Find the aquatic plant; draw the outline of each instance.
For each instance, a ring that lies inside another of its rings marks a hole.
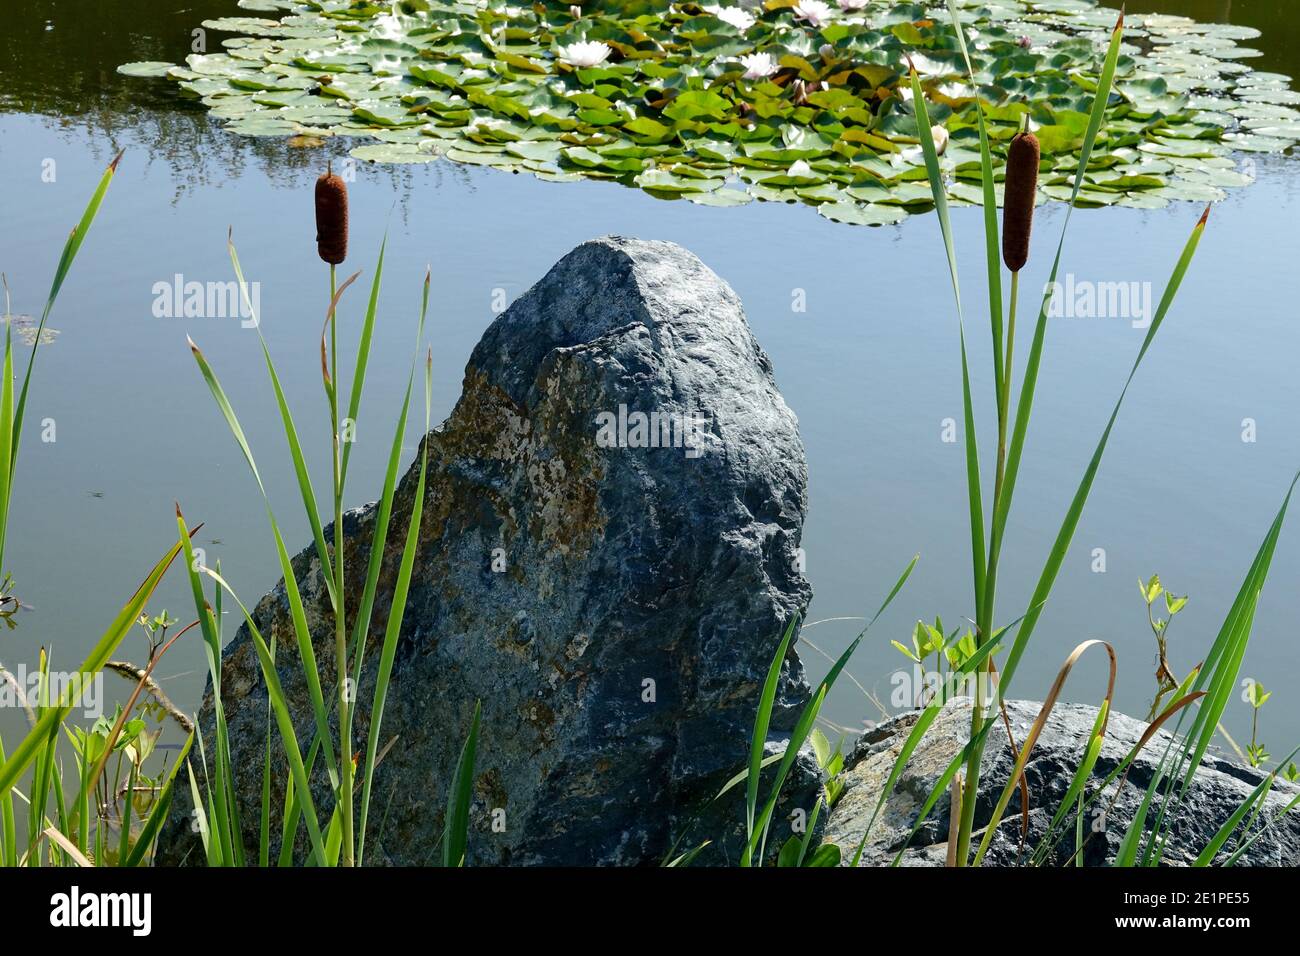
[[[1171,668],[1168,658],[1168,630],[1174,618],[1187,604],[1188,596],[1176,596],[1165,589],[1158,575],[1153,575],[1145,584],[1139,580],[1139,588],[1147,608],[1147,620],[1157,644],[1157,662],[1155,674],[1157,690],[1147,717],[1148,721],[1154,720],[1165,697],[1177,689],[1180,683]],[[1154,610],[1155,601],[1163,595],[1167,617],[1157,617]]]
[[[10,754],[0,739],[0,866],[39,866],[44,862],[89,864],[90,858],[107,859],[109,818],[115,807],[129,815],[135,794],[143,779],[147,745],[144,727],[128,720],[149,680],[148,670],[139,675],[129,705],[117,712],[115,721],[83,731],[73,730],[65,721],[86,696],[91,684],[144,613],[146,605],[181,547],[177,543],[156,563],[126,605],[117,614],[76,672],[55,681],[49,653],[40,649],[34,700],[26,699],[22,687],[17,688],[29,716],[30,730]],[[116,173],[121,157],[119,153],[105,170],[80,219],[67,237],[32,343],[22,384],[15,401],[14,345],[10,328],[6,328],[5,351],[0,381],[0,563],[3,555],[28,393],[45,325]],[[132,842],[130,817],[118,820],[117,860],[137,862],[142,859],[170,804],[171,778],[166,774],[148,785],[156,794],[139,839]],[[102,774],[111,753],[130,754],[132,770],[123,803],[117,803],[118,779],[109,788]],[[14,795],[20,780],[30,770],[25,801],[28,824],[25,842],[17,832]],[[66,733],[75,751],[77,775],[65,782],[58,750]],[[183,631],[164,643],[151,646],[150,669]],[[0,680],[13,681],[12,675],[0,667]],[[8,574],[5,595],[11,596]],[[92,815],[91,802],[100,793]]]
[[[1243,696],[1252,709],[1251,741],[1247,748],[1246,753],[1248,761],[1252,767],[1260,767],[1269,759],[1271,755],[1258,738],[1258,720],[1260,710],[1271,697],[1271,692],[1267,692],[1259,682],[1248,679]]]
[[[1011,362],[1002,360],[1013,352],[1014,280],[1027,252],[1029,224],[1009,197],[1002,233],[1012,280],[1011,311],[1004,329],[996,213],[992,201],[985,203],[986,249],[998,432],[993,500],[987,525],[982,500],[980,459],[955,248],[919,76],[911,74],[920,131],[956,303],[961,357],[968,496],[976,624],[974,653],[958,666],[958,674],[985,674],[990,680],[976,680],[969,741],[948,766],[922,806],[914,826],[919,829],[944,793],[951,793],[949,864],[961,866],[981,864],[1017,787],[1025,788],[1022,770],[1075,664],[1091,648],[1105,649],[1110,665],[1108,685],[1092,732],[1066,794],[1030,859],[1039,864],[1051,860],[1069,812],[1081,814],[1118,780],[1123,781],[1134,758],[1165,724],[1174,720],[1173,734],[1114,861],[1116,865],[1157,865],[1161,859],[1165,838],[1216,731],[1249,641],[1254,612],[1297,478],[1293,481],[1207,659],[1173,691],[1174,700],[1161,709],[1140,741],[1089,795],[1086,791],[1105,735],[1115,687],[1116,655],[1110,643],[1093,640],[1079,644],[1065,661],[1023,743],[1011,742],[1017,761],[988,819],[976,830],[981,760],[1000,700],[1005,699],[1064,560],[1130,384],[1171,307],[1206,225],[1209,209],[1200,217],[1177,261],[1150,326],[1053,543],[1025,614],[1009,624],[996,628],[994,611],[1001,547],[1023,455],[1045,341],[1047,313],[1074,202],[1067,213],[1025,365],[1014,419],[1010,417]],[[1093,146],[1105,120],[1105,110],[1121,49],[1124,21],[1122,14],[1111,35],[1083,138],[1073,189],[1075,196],[1082,189]],[[868,834],[906,765],[945,701],[938,697],[925,707],[900,752],[852,862],[857,865]],[[1196,864],[1207,866],[1244,823],[1258,815],[1276,774],[1271,773],[1207,846]],[[981,153],[985,192],[992,198],[993,182],[987,127],[980,121]],[[949,0],[950,11],[962,50],[966,49],[955,0]],[[1079,858],[1087,838],[1078,828],[1072,860]],[[995,666],[995,655],[1014,632],[1005,660]],[[1251,841],[1243,840],[1228,861],[1239,858]],[[1027,818],[1022,818],[1021,845],[1027,835]],[[1010,445],[1003,439],[1011,427]]]
[[[304,759],[275,667],[276,643],[264,640],[248,610],[216,569],[202,565],[191,542],[194,532],[177,506],[178,538],[111,623],[73,679],[59,684],[42,649],[34,701],[24,699],[33,727],[9,755],[0,739],[0,865],[136,866],[148,863],[158,834],[171,809],[178,773],[185,767],[198,833],[210,865],[246,865],[255,859],[245,846],[235,794],[228,733],[221,704],[222,596],[233,598],[244,616],[267,683],[268,700],[290,776],[282,812],[280,865],[291,864],[297,830],[306,827],[314,865],[359,864],[363,861],[375,769],[388,749],[379,747],[382,717],[413,567],[423,505],[427,449],[422,451],[418,482],[384,630],[365,749],[355,760],[362,773],[354,784],[351,688],[359,682],[389,524],[418,359],[413,360],[391,447],[364,585],[350,640],[343,621],[342,501],[351,446],[346,422],[355,421],[360,406],[383,266],[382,246],[362,331],[345,420],[339,415],[335,317],[339,301],[356,274],[335,289],[334,266],[346,256],[346,191],[328,175],[318,190],[320,253],[330,265],[330,300],[321,348],[322,372],[333,428],[333,551],[328,547],[294,422],[259,324],[255,323],[336,618],[335,692],[338,703],[338,738],[332,734],[310,632],[285,546],[253,455],[231,405],[202,352],[191,342],[192,354],[261,491],[291,603],[295,638],[312,697],[316,735]],[[157,664],[178,640],[196,628],[202,636],[212,687],[215,732],[210,760],[203,735],[165,699],[151,676]],[[477,705],[449,794],[442,851],[446,865],[462,865],[468,843],[468,813],[478,741],[479,709]],[[18,403],[14,403],[12,341],[7,342],[0,393],[0,502],[6,515],[36,339]],[[108,668],[135,682],[130,696],[111,716],[83,728],[70,719],[92,681]],[[144,610],[171,564],[183,555],[198,617],[183,628],[165,612],[150,617]],[[119,157],[109,167],[65,247],[41,322],[49,313],[116,170]],[[175,719],[190,735],[170,765],[149,769],[159,735],[145,718]],[[268,725],[257,863],[271,865],[271,775],[277,751]],[[327,826],[322,828],[309,788],[314,765],[323,753],[335,803]],[[149,653],[144,668],[111,657],[137,624],[145,630]],[[13,801],[16,786],[30,769],[26,843],[18,835]],[[75,775],[66,776],[57,752],[63,737],[73,750]],[[243,300],[253,307],[232,240],[228,248]],[[431,355],[424,362],[425,428],[428,432],[431,401]],[[427,273],[416,342],[422,337],[430,290]],[[201,773],[196,772],[189,755],[197,739]],[[204,577],[214,582],[210,601],[203,591]],[[1,666],[0,680],[14,680]]]
[[[190,784],[207,861],[212,865],[244,865],[248,859],[232,781],[234,772],[221,696],[221,594],[235,600],[248,628],[267,687],[268,704],[290,772],[280,827],[280,865],[291,864],[298,827],[305,826],[313,865],[362,865],[375,772],[385,750],[380,747],[382,718],[410,585],[423,510],[428,448],[422,445],[418,478],[384,630],[364,753],[354,760],[354,688],[359,687],[389,528],[432,281],[426,271],[416,335],[417,352],[412,361],[390,448],[361,595],[349,635],[344,568],[343,507],[354,424],[360,409],[379,300],[386,243],[381,244],[362,323],[347,406],[342,407],[337,344],[338,306],[359,272],[337,283],[336,266],[346,258],[348,213],[346,190],[341,178],[328,173],[317,181],[315,194],[318,253],[329,266],[329,298],[320,345],[321,372],[332,432],[332,543],[327,541],[314,488],[287,400],[256,314],[252,318],[276,401],[332,613],[334,687],[327,696],[297,578],[254,457],[235,412],[215,372],[197,345],[189,343],[194,359],[251,472],[263,501],[284,580],[296,648],[311,700],[314,736],[304,757],[277,671],[275,639],[266,640],[249,610],[217,571],[196,563],[184,517],[177,511],[177,522],[207,653],[212,692],[215,747],[212,772],[203,774],[204,794],[191,767]],[[455,778],[448,790],[447,829],[443,842],[443,861],[450,866],[463,863],[479,721],[477,705]],[[271,771],[275,748],[268,728],[264,762],[258,860],[269,865],[271,834]],[[323,827],[310,787],[317,757],[323,757],[334,805]],[[254,309],[232,238],[227,247],[244,303]],[[430,428],[432,354],[424,362],[425,434]],[[205,575],[216,583],[212,602],[207,601],[200,579]],[[337,732],[330,728],[330,699],[334,700]]]
[[[357,159],[387,163],[427,163],[440,158],[560,181],[587,178],[616,181],[655,195],[722,207],[758,200],[807,203],[833,221],[883,225],[934,207],[931,183],[941,182],[949,206],[998,201],[998,190],[985,197],[980,142],[987,146],[999,181],[1009,142],[1026,121],[1042,145],[1042,194],[1079,205],[1154,208],[1179,199],[1214,201],[1251,178],[1234,168],[1232,150],[1282,151],[1300,139],[1300,98],[1284,76],[1250,72],[1239,62],[1255,52],[1236,45],[1256,31],[1159,15],[1131,16],[1129,35],[1138,41],[1118,54],[1104,101],[1107,135],[1093,137],[1080,183],[1072,183],[1097,82],[1095,47],[1106,42],[1113,14],[1089,0],[960,0],[957,16],[978,41],[964,48],[952,23],[923,3],[772,1],[751,4],[594,0],[576,8],[561,0],[524,5],[504,1],[412,0],[355,3],[350,0],[241,0],[240,5],[257,15],[206,20],[205,28],[232,33],[222,52],[191,55],[183,66],[147,61],[121,66],[123,74],[172,78],[240,135],[346,137],[372,140],[351,149]],[[919,152],[918,105],[938,129],[943,162],[935,180]],[[917,102],[907,76],[909,54],[921,79]]]

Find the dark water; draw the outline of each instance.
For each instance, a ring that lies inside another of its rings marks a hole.
[[[313,242],[310,190],[324,154],[226,134],[163,85],[116,76],[120,62],[182,59],[202,18],[237,12],[232,2],[27,1],[7,11],[0,37],[0,264],[14,291],[14,313],[38,313],[64,236],[105,164],[120,147],[128,150],[119,175],[50,323],[61,335],[40,355],[29,421],[54,420],[56,442],[25,441],[7,553],[29,611],[0,640],[0,662],[31,665],[43,644],[67,667],[79,660],[174,535],[173,501],[206,525],[200,542],[249,601],[279,577],[256,489],[192,364],[185,335],[202,344],[241,414],[291,546],[308,540],[254,335],[231,320],[154,318],[154,282],[228,280],[225,232],[232,225],[249,278],[262,282],[263,325],[321,479],[328,473],[315,349],[326,293]],[[811,514],[805,538],[815,620],[869,614],[913,552],[923,556],[912,581],[849,668],[861,686],[888,702],[891,671],[903,661],[887,642],[905,638],[917,616],[957,623],[970,607],[962,450],[941,440],[942,420],[961,417],[955,325],[934,217],[874,231],[834,225],[809,210],[761,204],[726,211],[658,201],[636,191],[590,182],[558,185],[440,163],[414,171],[364,170],[352,190],[355,262],[368,268],[386,226],[391,237],[374,369],[405,369],[424,264],[434,271],[435,416],[451,409],[468,353],[490,320],[494,289],[517,296],[577,242],[610,232],[681,241],[735,286],[801,425],[811,466]],[[1094,636],[1116,644],[1121,665],[1118,707],[1144,715],[1152,687],[1153,647],[1135,582],[1157,570],[1176,592],[1192,594],[1171,635],[1171,663],[1183,672],[1204,655],[1300,458],[1300,385],[1294,371],[1300,340],[1293,289],[1300,197],[1292,159],[1256,157],[1259,181],[1219,205],[1175,310],[1133,388],[1057,588],[1017,680],[1018,695],[1042,695],[1070,647]],[[1023,608],[1065,508],[1143,335],[1124,320],[1060,320],[1051,324],[1035,416],[1004,558],[1002,608],[1008,618]],[[1084,280],[1162,283],[1200,210],[1183,204],[1155,212],[1113,209],[1076,214],[1063,268]],[[1300,620],[1300,527],[1285,531],[1244,669],[1276,693],[1262,714],[1262,737],[1276,754],[1300,741],[1300,668],[1293,637]],[[1137,7],[1258,26],[1258,70],[1300,75],[1300,32],[1287,1],[1151,0]],[[383,435],[400,398],[398,374],[370,377],[348,505],[378,493]],[[197,642],[178,646],[159,669],[163,685],[183,709],[196,707],[205,673]],[[977,209],[954,216],[969,303],[981,301],[982,227]],[[880,716],[857,685],[842,681],[826,713],[844,728]],[[1043,213],[1026,287],[1043,282],[1062,209]],[[1065,696],[1095,702],[1104,690],[1101,657],[1078,667]],[[805,636],[833,655],[857,632],[854,621],[828,621]],[[154,604],[184,618],[189,598],[178,575]],[[1225,721],[1235,736],[1249,735],[1249,708],[1234,701]],[[23,726],[18,713],[0,710],[0,730],[13,742]],[[977,335],[972,359],[985,393],[988,358]],[[1241,441],[1242,419],[1257,420],[1258,441]],[[1106,549],[1106,573],[1092,572],[1094,548]],[[790,309],[796,289],[806,290],[807,312]],[[120,656],[142,656],[143,640],[131,639]],[[811,648],[804,654],[815,674],[825,664]]]

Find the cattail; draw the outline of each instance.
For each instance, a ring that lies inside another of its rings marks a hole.
[[[346,259],[348,232],[348,207],[346,186],[341,177],[328,171],[317,179],[315,190],[315,201],[318,253],[322,260],[333,265],[341,264]]]
[[[1003,256],[1005,264],[1012,273],[1018,272],[1026,263],[1028,258],[1040,159],[1040,143],[1032,133],[1021,132],[1012,139],[1007,154],[1003,224]]]

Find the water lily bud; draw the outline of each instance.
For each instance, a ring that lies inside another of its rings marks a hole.
[[[1022,36],[1018,38],[1017,43],[1022,49],[1030,49],[1032,45],[1032,40],[1027,36]]]
[[[1003,259],[1010,271],[1017,272],[1026,264],[1028,257],[1040,159],[1040,143],[1032,133],[1019,133],[1011,141],[1007,155],[1003,223]]]
[[[315,190],[315,201],[318,253],[322,260],[333,265],[341,264],[346,258],[348,234],[348,206],[346,185],[341,177],[328,171],[317,179]]]
[[[835,49],[830,43],[824,43],[819,48],[819,55],[823,61],[832,61],[836,59]]]
[[[575,19],[581,19],[582,15],[582,11],[579,5],[574,4],[570,6],[569,11],[571,16]]]
[[[946,128],[940,125],[932,125],[931,132],[937,154],[943,154],[949,141],[949,133]]]

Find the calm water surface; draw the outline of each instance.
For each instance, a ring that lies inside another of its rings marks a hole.
[[[173,500],[204,525],[199,542],[249,601],[279,577],[257,491],[190,358],[186,335],[202,345],[239,410],[292,546],[309,541],[254,335],[231,320],[154,318],[154,282],[229,279],[225,232],[232,226],[248,278],[262,282],[263,327],[309,444],[323,450],[327,436],[315,350],[325,303],[325,278],[314,248],[310,190],[324,154],[226,135],[162,85],[119,78],[112,70],[125,60],[181,60],[201,19],[235,11],[233,2],[23,2],[0,32],[0,266],[10,279],[14,313],[38,314],[63,240],[105,163],[122,146],[128,155],[51,321],[59,336],[39,357],[28,422],[54,421],[57,441],[46,442],[28,425],[7,552],[28,610],[0,640],[0,662],[31,665],[43,644],[67,667],[81,658],[174,535]],[[490,320],[493,289],[517,296],[576,243],[609,232],[672,240],[685,244],[736,288],[802,427],[811,471],[811,511],[805,538],[815,620],[869,614],[912,554],[922,554],[912,581],[850,667],[860,685],[888,702],[891,673],[902,661],[887,641],[904,639],[917,616],[957,623],[971,609],[962,448],[941,440],[942,420],[961,416],[956,328],[934,216],[874,231],[834,225],[809,209],[760,204],[725,211],[663,201],[606,183],[555,184],[441,163],[415,170],[363,170],[352,190],[352,266],[369,268],[385,228],[391,231],[384,296],[348,505],[378,494],[385,436],[400,398],[424,267],[433,265],[434,414],[450,412],[468,354]],[[1182,673],[1203,657],[1300,459],[1300,334],[1294,292],[1300,190],[1293,160],[1257,158],[1259,182],[1219,203],[1177,305],[1133,387],[1059,583],[1016,682],[1018,695],[1042,695],[1069,649],[1086,637],[1111,640],[1120,655],[1119,708],[1144,715],[1153,683],[1153,645],[1135,582],[1155,572],[1191,600],[1171,633],[1171,662]],[[1143,336],[1125,320],[1060,319],[1050,326],[1037,407],[1004,557],[1002,618],[1021,613],[1070,497]],[[1063,267],[1081,280],[1153,282],[1159,291],[1200,209],[1185,204],[1154,212],[1114,209],[1076,213]],[[1275,691],[1261,723],[1274,753],[1299,743],[1300,527],[1284,532],[1244,670]],[[1136,6],[1260,27],[1258,69],[1299,74],[1300,31],[1285,0],[1149,0]],[[197,707],[205,674],[197,641],[176,647],[161,667],[162,684],[183,709]],[[954,214],[969,303],[980,301],[982,230],[978,209]],[[880,715],[854,683],[842,681],[826,713],[849,729]],[[1025,287],[1041,285],[1063,209],[1043,212]],[[1095,703],[1104,690],[1101,656],[1079,666],[1065,696]],[[832,656],[857,633],[854,621],[828,621],[805,635]],[[184,579],[174,574],[153,607],[188,617]],[[988,358],[976,334],[973,361],[988,422]],[[1234,735],[1249,736],[1249,708],[1234,701],[1225,720]],[[0,710],[0,730],[12,742],[23,725],[17,712]],[[143,639],[132,638],[119,656],[143,657]],[[1244,418],[1257,421],[1257,442],[1242,442]],[[806,290],[807,312],[791,311],[794,289]],[[1106,550],[1105,574],[1092,571],[1096,548]],[[318,478],[329,474],[326,457],[310,461]],[[810,670],[824,672],[825,661],[807,649]],[[52,159],[56,182],[41,180]]]

